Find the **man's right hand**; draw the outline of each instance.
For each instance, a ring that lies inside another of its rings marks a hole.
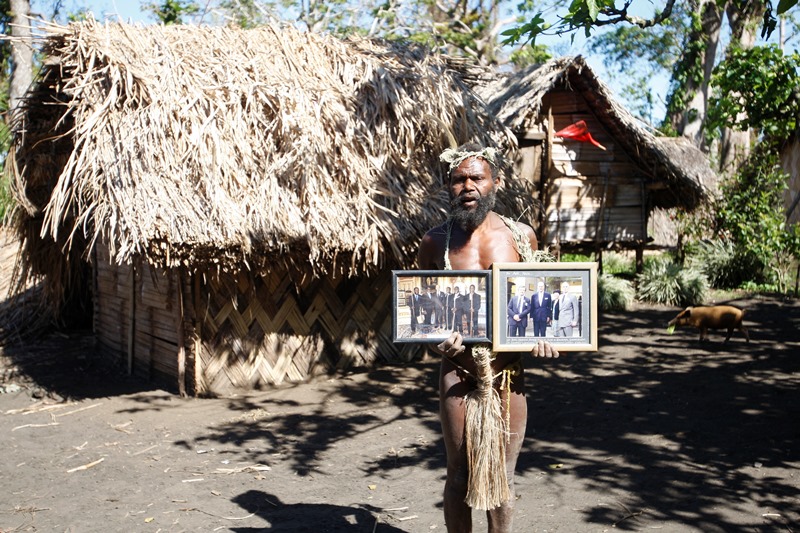
[[[465,347],[462,343],[463,339],[462,335],[457,331],[453,331],[447,339],[433,348],[438,354],[451,358],[457,356],[465,351]]]
[[[558,358],[560,354],[556,348],[550,343],[546,341],[541,340],[536,344],[535,344],[531,352],[531,357],[537,357]]]

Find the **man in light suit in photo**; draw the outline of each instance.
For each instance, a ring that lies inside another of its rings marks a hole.
[[[570,287],[569,282],[565,281],[561,283],[561,294],[557,303],[559,311],[558,318],[555,322],[554,328],[556,337],[572,337],[573,333],[573,328],[578,324],[578,304],[574,295],[570,294],[569,289]]]
[[[525,295],[525,288],[523,284],[515,285],[515,295],[509,301],[507,308],[508,328],[509,329],[508,336],[513,337],[524,336],[528,321],[528,315],[530,311],[531,302]]]
[[[546,330],[551,321],[551,315],[552,299],[551,294],[545,291],[545,285],[543,281],[537,282],[537,292],[531,298],[531,311],[530,315],[533,323],[533,335],[536,337],[542,337],[546,335]]]

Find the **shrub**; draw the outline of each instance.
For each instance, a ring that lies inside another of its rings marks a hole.
[[[692,248],[688,260],[689,265],[705,274],[711,286],[715,288],[736,288],[742,285],[745,281],[763,279],[763,264],[751,254],[737,248],[733,241],[726,239],[697,242]]]
[[[634,299],[635,293],[632,285],[630,281],[605,273],[598,276],[598,306],[601,311],[619,311],[626,310],[630,304]]]
[[[682,266],[674,261],[668,256],[662,256],[646,262],[642,273],[637,277],[639,298],[644,301],[669,305],[682,306],[692,305],[703,301],[708,287],[708,282],[704,274],[695,268]]]
[[[603,272],[609,274],[635,274],[635,264],[634,260],[621,254],[611,252],[613,253],[603,254]]]
[[[560,261],[565,262],[590,262],[593,260],[588,256],[583,254],[565,253],[560,255]]]

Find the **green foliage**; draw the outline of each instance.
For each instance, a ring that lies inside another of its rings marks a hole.
[[[155,17],[162,23],[166,25],[175,24],[182,24],[184,16],[196,14],[200,11],[199,5],[195,2],[191,0],[163,0],[160,4],[149,2],[142,4],[143,10],[152,12]]]
[[[645,263],[643,271],[637,278],[639,298],[644,301],[655,303],[678,306],[694,305],[703,301],[708,287],[708,282],[704,274],[695,268],[685,267],[675,262],[670,256],[660,256],[651,259]]]
[[[688,263],[705,274],[711,286],[717,289],[728,289],[737,288],[747,281],[760,278],[763,271],[764,265],[751,253],[735,244],[732,239],[716,239],[705,241],[698,241],[688,248]]]
[[[550,24],[545,21],[541,12],[520,26],[503,32],[506,37],[504,44],[533,41],[540,35],[546,33],[558,35],[571,34],[582,29],[587,38],[598,27],[614,24],[626,23],[643,28],[648,28],[662,23],[670,18],[675,2],[667,2],[663,10],[655,12],[652,17],[645,19],[631,15],[628,11],[634,0],[621,0],[619,7],[616,0],[571,0],[566,13],[558,16],[558,22]],[[781,15],[797,4],[799,0],[780,0],[776,9],[771,0],[762,0],[765,5],[762,28],[762,37],[768,38],[775,28],[777,23],[776,15]],[[749,2],[734,2],[742,11]],[[718,0],[720,6],[729,3]]]
[[[705,74],[705,57],[708,46],[707,36],[699,13],[691,13],[689,26],[685,34],[681,57],[674,65],[670,85],[670,91],[667,101],[667,110],[666,117],[670,118],[677,116],[686,110],[694,97],[696,91],[703,82]],[[667,124],[663,124],[662,128],[667,128]]]
[[[643,60],[649,64],[664,69],[671,69],[677,59],[676,54],[679,50],[681,45],[682,35],[686,33],[687,28],[683,18],[675,16],[671,18],[668,22],[656,28],[644,29],[634,26],[621,26],[595,37],[590,43],[590,49],[595,53],[603,56],[603,63],[607,68],[630,73]]]
[[[800,229],[797,225],[788,227],[786,223],[783,202],[783,192],[787,186],[787,177],[780,167],[776,146],[763,141],[756,148],[748,160],[735,175],[721,185],[721,199],[717,205],[718,227],[719,236],[732,240],[737,250],[737,255],[749,258],[755,258],[764,264],[767,281],[775,283],[781,292],[786,292],[794,260],[800,256]],[[761,277],[755,273],[748,279],[759,282]]]
[[[786,139],[797,129],[797,115],[800,110],[800,75],[798,71],[800,56],[795,52],[787,56],[775,45],[753,47],[749,49],[731,48],[727,58],[715,68],[712,78],[716,90],[710,101],[707,126],[712,133],[722,126],[740,130],[755,128],[761,131],[765,136]]]
[[[598,276],[598,306],[601,311],[621,311],[626,310],[633,301],[635,295],[633,287],[630,281],[604,273]]]
[[[521,68],[531,65],[541,64],[551,59],[552,55],[546,46],[532,43],[510,53],[510,60],[516,67]]]
[[[560,255],[560,261],[565,262],[588,262],[593,260],[589,256],[584,254],[570,253],[565,253]]]
[[[610,275],[627,274],[635,274],[635,264],[634,260],[621,254],[611,252],[613,253],[603,254],[603,272]]]

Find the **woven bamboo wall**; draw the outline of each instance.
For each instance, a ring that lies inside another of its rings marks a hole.
[[[330,370],[369,366],[378,361],[408,361],[417,355],[419,347],[410,345],[394,345],[391,341],[391,276],[388,271],[377,276],[349,279],[341,277],[313,278],[309,276],[297,284],[284,272],[273,272],[263,276],[241,273],[237,275],[195,276],[194,300],[198,305],[194,311],[196,340],[190,360],[195,366],[194,393],[198,395],[222,395],[238,390],[260,388],[289,381],[301,381]]]
[[[118,266],[111,264],[105,251],[98,247],[95,273],[95,332],[102,356],[116,366],[129,369],[134,375],[179,389],[184,385],[188,393],[198,395],[224,395],[236,391],[257,389],[286,382],[303,381],[322,373],[372,365],[377,361],[408,362],[420,353],[417,345],[395,345],[391,340],[391,273],[387,271],[376,276],[347,279],[343,277],[314,278],[308,275],[296,282],[285,272],[275,272],[262,276],[244,272],[237,274],[186,274],[153,270],[148,265]],[[181,378],[181,345],[185,355],[185,376]]]

